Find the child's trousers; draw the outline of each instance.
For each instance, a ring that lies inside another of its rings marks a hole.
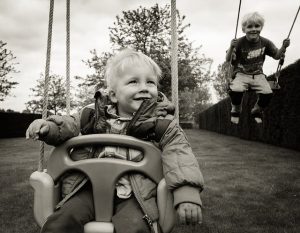
[[[87,184],[86,186],[63,205],[60,209],[56,211],[50,216],[48,218],[46,222],[42,228],[41,233],[83,233],[85,224],[95,219],[94,213],[94,209],[92,191],[91,185]],[[114,225],[115,233],[151,233],[150,229],[146,222],[143,218],[143,213],[138,203],[134,197],[127,199],[122,199],[116,198],[114,208],[114,215],[112,218],[112,222]]]
[[[255,92],[260,95],[259,96],[257,103],[261,108],[265,108],[269,103],[271,99],[272,95],[272,90],[264,74],[249,75],[238,72],[235,77],[230,84],[230,90],[229,94],[233,105],[238,106],[242,103],[243,93],[251,88]]]
[[[245,74],[238,72],[235,77],[230,84],[230,90],[234,92],[242,92],[246,91],[250,88],[259,94],[271,94],[272,90],[264,74],[260,74],[252,75]]]

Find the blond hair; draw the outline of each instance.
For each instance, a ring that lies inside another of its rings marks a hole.
[[[159,66],[148,56],[144,54],[141,52],[136,51],[132,49],[124,49],[111,58],[109,60],[107,64],[106,69],[105,75],[107,87],[108,90],[112,90],[117,77],[117,73],[123,72],[126,68],[129,65],[133,65],[139,63],[140,63],[144,64],[148,66],[152,69],[155,76],[159,79],[161,76],[161,70]]]
[[[262,15],[261,15],[257,12],[251,12],[253,13],[249,13],[244,16],[242,20],[242,29],[244,33],[246,26],[250,23],[260,24],[263,28],[265,20],[264,19]]]

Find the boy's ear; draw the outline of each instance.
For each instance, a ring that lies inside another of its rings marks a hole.
[[[110,90],[109,93],[109,97],[111,101],[111,102],[116,103],[117,103],[117,100],[115,92],[112,90]]]

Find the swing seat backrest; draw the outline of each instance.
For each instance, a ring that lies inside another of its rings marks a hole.
[[[173,207],[173,202],[171,193],[166,187],[163,177],[161,158],[161,151],[150,143],[128,136],[111,134],[95,134],[76,137],[69,140],[60,146],[54,149],[47,163],[47,174],[41,176],[49,176],[51,181],[42,181],[48,187],[45,195],[49,195],[49,193],[54,193],[53,200],[49,202],[50,207],[44,209],[48,209],[44,215],[43,219],[39,219],[41,214],[35,214],[39,224],[42,225],[46,217],[50,215],[57,201],[58,190],[57,185],[60,178],[64,173],[70,170],[75,170],[83,172],[90,180],[92,184],[93,190],[95,213],[95,218],[96,222],[88,223],[85,227],[85,232],[94,233],[99,232],[108,232],[113,231],[113,227],[111,223],[111,219],[113,214],[113,203],[115,188],[115,184],[120,177],[126,173],[131,172],[144,174],[158,184],[158,202],[160,214],[160,223],[164,232],[168,232],[173,228],[175,220],[175,213]],[[117,159],[105,158],[99,159],[95,158],[77,161],[73,161],[69,155],[71,150],[76,147],[87,146],[119,146],[126,147],[138,150],[143,153],[143,159],[139,162],[135,162]],[[31,178],[31,184],[37,192],[38,186],[34,173]],[[35,199],[35,205],[39,203]]]

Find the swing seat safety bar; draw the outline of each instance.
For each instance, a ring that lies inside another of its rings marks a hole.
[[[41,172],[36,171],[31,175],[30,180],[31,185],[35,191],[34,196],[34,215],[38,224],[42,226],[49,215],[53,213],[55,206],[59,200],[59,191],[60,189],[58,180],[67,170],[77,170],[82,172],[88,176],[92,184],[94,197],[95,215],[96,222],[91,222],[85,225],[85,233],[113,233],[113,225],[111,222],[113,211],[113,203],[115,184],[120,177],[126,173],[130,172],[141,173],[148,177],[158,184],[157,195],[157,199],[159,211],[159,223],[164,233],[170,232],[174,226],[176,215],[173,205],[173,198],[172,193],[168,190],[163,176],[161,160],[161,151],[150,143],[129,136],[110,134],[97,134],[91,135],[78,136],[67,141],[54,149],[47,163],[47,171]],[[71,160],[69,154],[72,149],[79,146],[92,146],[90,145],[105,146],[117,146],[126,147],[138,150],[142,152],[144,157],[140,162],[135,162],[123,160],[106,158],[75,161]]]

